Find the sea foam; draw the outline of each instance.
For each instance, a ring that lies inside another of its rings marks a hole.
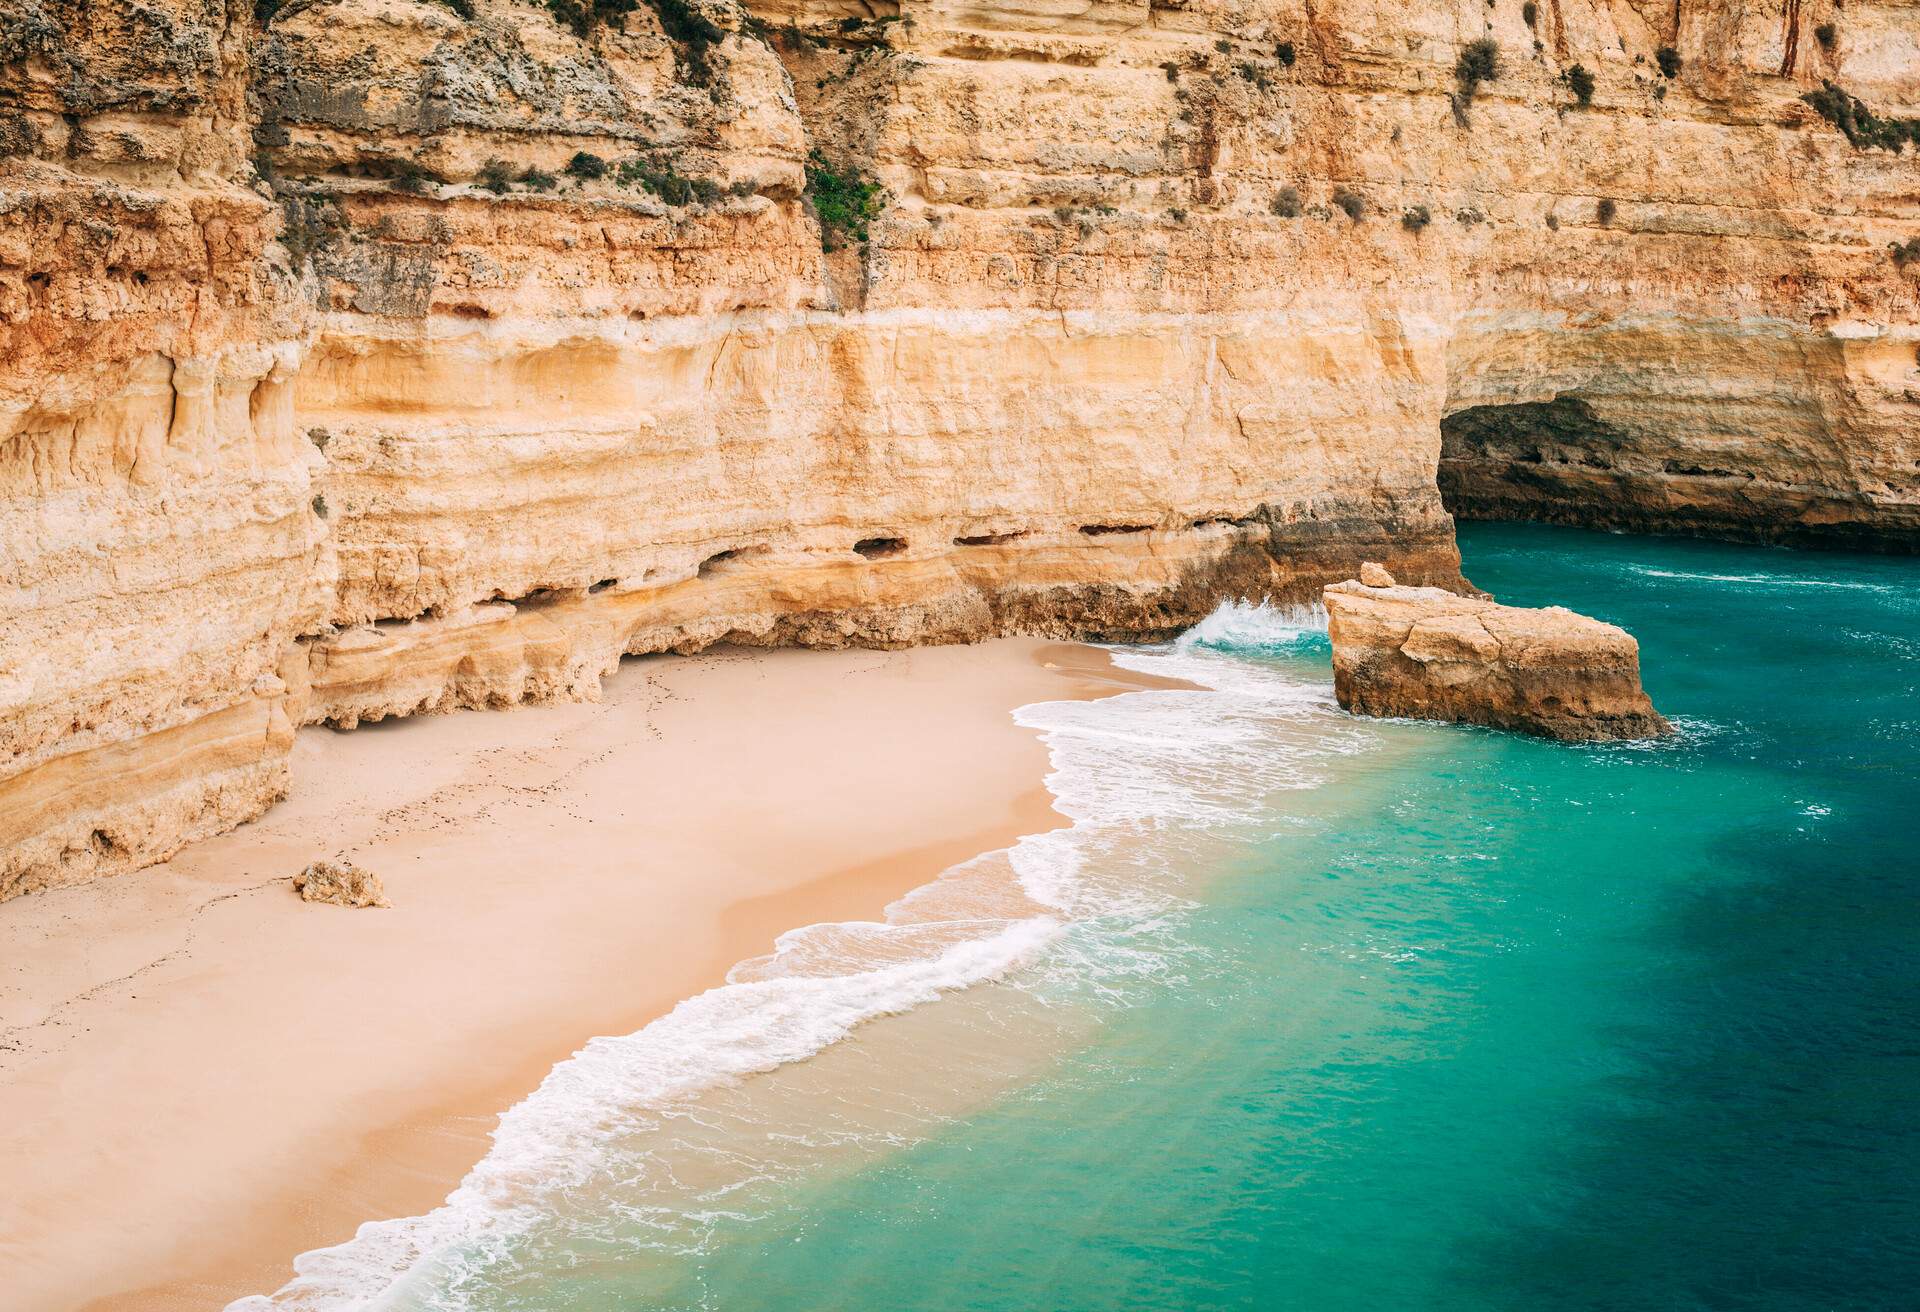
[[[809,925],[782,935],[774,953],[736,966],[724,985],[692,998],[633,1035],[595,1038],[554,1068],[536,1091],[502,1116],[487,1154],[440,1208],[421,1216],[365,1223],[348,1242],[298,1257],[295,1278],[277,1292],[238,1300],[228,1312],[469,1307],[496,1272],[522,1268],[527,1235],[556,1227],[570,1197],[592,1182],[673,1193],[672,1170],[632,1148],[702,1094],[807,1059],[872,1021],[996,979],[1045,997],[1120,1005],[1179,960],[1180,871],[1203,846],[1224,850],[1262,838],[1263,803],[1275,790],[1317,787],[1336,758],[1367,749],[1375,734],[1336,713],[1324,660],[1324,611],[1229,602],[1171,645],[1112,649],[1119,666],[1196,685],[1023,706],[1014,718],[1040,733],[1050,756],[1049,787],[1070,824],[964,863],[888,907],[885,920]],[[684,1200],[686,1209],[722,1207],[735,1186],[722,1183]],[[629,1229],[661,1227],[657,1206],[621,1208]]]

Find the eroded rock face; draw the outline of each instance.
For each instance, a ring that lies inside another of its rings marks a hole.
[[[293,426],[293,391],[308,308],[277,244],[279,209],[247,185],[248,4],[155,0],[139,5],[0,1],[0,703],[0,897],[141,866],[255,815],[286,794],[293,729],[304,717],[305,661],[296,640],[325,619],[333,550],[312,505],[318,457]]]
[[[1920,536],[1919,266],[1887,254],[1913,234],[1911,157],[1857,148],[1800,99],[1830,78],[1890,116],[1920,112],[1920,23],[1911,7],[1857,0],[1830,46],[1807,35],[1819,17],[1731,0],[1685,5],[1513,6],[1202,0],[1081,6],[884,4],[877,18],[809,0],[699,0],[574,31],[534,3],[413,0],[0,0],[0,895],[134,867],[256,812],[283,792],[294,725],[592,695],[621,654],[742,642],[895,645],[1019,632],[1123,638],[1171,633],[1229,594],[1304,600],[1373,558],[1410,583],[1460,583],[1439,468],[1460,511],[1902,548]],[[870,214],[823,231],[818,200],[862,177],[885,187]],[[1455,61],[1483,33],[1500,43],[1499,75],[1461,96]],[[1563,76],[1579,63],[1595,77],[1583,106]]]
[[[1624,630],[1559,607],[1536,609],[1505,606],[1485,597],[1463,596],[1437,588],[1399,586],[1379,565],[1369,565],[1358,579],[1330,585],[1323,591],[1333,648],[1336,694],[1341,706],[1356,714],[1488,725],[1566,741],[1654,738],[1673,732],[1641,688],[1637,642]]]

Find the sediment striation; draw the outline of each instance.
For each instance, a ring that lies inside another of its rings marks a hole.
[[[1622,629],[1559,607],[1519,609],[1482,596],[1462,596],[1439,588],[1399,586],[1384,568],[1368,562],[1359,578],[1330,585],[1323,592],[1333,650],[1336,697],[1343,708],[1360,715],[1424,719],[1493,726],[1569,742],[1657,738],[1673,732],[1641,688],[1637,642]]]
[[[1900,5],[1614,4],[1118,3],[1036,6],[685,0],[596,5],[505,0],[0,0],[0,896],[136,867],[255,814],[284,793],[295,726],[592,695],[621,655],[729,642],[896,645],[1017,633],[1130,637],[1170,633],[1229,595],[1305,599],[1374,558],[1411,583],[1459,585],[1450,511],[1900,550],[1920,543],[1920,260],[1903,256],[1920,226],[1915,160],[1804,98],[1832,83],[1891,123],[1920,103],[1920,20]],[[1469,76],[1463,53],[1493,40],[1495,77]]]

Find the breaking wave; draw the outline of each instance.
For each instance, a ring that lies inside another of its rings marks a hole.
[[[1735,574],[1670,570],[1638,564],[1626,565],[1628,571],[1642,576],[1666,579],[1779,587],[1807,587],[1862,591],[1890,594],[1902,591],[1896,585],[1863,581],[1808,578],[1772,573],[1747,573]]]
[[[739,964],[724,983],[628,1036],[594,1038],[500,1119],[487,1154],[440,1207],[422,1216],[364,1223],[351,1241],[298,1257],[294,1279],[275,1293],[236,1300],[228,1312],[495,1307],[501,1282],[585,1262],[580,1252],[602,1253],[616,1230],[623,1253],[654,1243],[682,1254],[700,1243],[701,1218],[739,1207],[777,1168],[732,1148],[708,1152],[698,1173],[671,1162],[678,1138],[703,1125],[700,1099],[823,1053],[867,1024],[997,980],[1008,998],[1050,1008],[1127,1006],[1145,982],[1181,968],[1185,873],[1271,834],[1267,801],[1276,791],[1319,787],[1340,758],[1369,750],[1377,732],[1340,715],[1331,695],[1323,610],[1227,602],[1171,645],[1112,649],[1117,665],[1191,685],[1019,707],[1016,721],[1039,732],[1050,753],[1049,787],[1069,824],[964,863],[888,907],[884,921],[811,925],[782,935],[773,954]]]

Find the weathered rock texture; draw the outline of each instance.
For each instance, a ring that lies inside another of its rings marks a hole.
[[[293,725],[593,694],[619,655],[728,641],[891,645],[1011,633],[1164,634],[1231,594],[1305,598],[1374,557],[1415,583],[1459,580],[1445,490],[1460,511],[1910,548],[1920,536],[1918,264],[1888,254],[1920,229],[1913,157],[1857,148],[1799,98],[1829,77],[1888,116],[1920,103],[1920,17],[1902,5],[1542,0],[1530,30],[1517,4],[1147,0],[1056,5],[663,0],[577,33],[528,0],[283,0],[106,0],[0,1],[0,896],[138,865],[255,813],[282,793]],[[884,183],[878,212],[826,235],[810,202],[833,175]],[[1464,44],[1490,33],[1501,45],[1500,75],[1464,97],[1453,71]],[[1590,106],[1561,77],[1579,63],[1596,78]]]
[[[1364,567],[1367,582],[1352,580],[1330,585],[1323,591],[1333,649],[1336,695],[1341,706],[1356,714],[1491,725],[1569,742],[1662,737],[1673,732],[1641,688],[1637,642],[1624,630],[1559,607],[1517,608],[1436,588],[1398,586],[1380,566]]]
[[[293,877],[293,888],[302,900],[354,908],[386,908],[392,906],[384,893],[383,883],[378,875],[345,860],[337,861],[322,860],[314,862]]]

